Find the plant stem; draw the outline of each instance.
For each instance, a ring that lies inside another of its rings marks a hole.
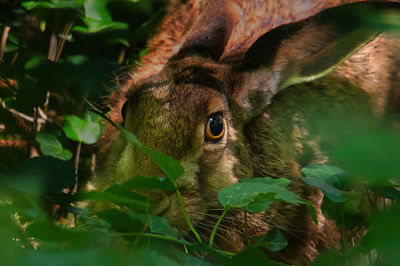
[[[113,233],[115,234],[110,234],[111,237],[116,237],[133,236],[137,236],[153,238],[170,241],[181,244],[185,244],[183,242],[178,239],[161,235],[154,234],[148,233]]]
[[[182,196],[179,190],[175,181],[171,178],[170,177],[171,183],[172,181],[176,189],[176,192],[181,210],[184,216],[184,218],[189,227],[195,236],[197,240],[197,241],[201,243],[202,241],[199,235],[195,229],[190,221],[190,220],[186,211],[185,208]]]
[[[227,210],[226,208],[219,218],[213,229],[211,236],[210,235],[209,247],[212,247],[215,236],[218,228],[222,220],[227,213],[228,212],[228,208]]]
[[[179,244],[186,245],[185,243],[178,239],[166,236],[156,234],[148,233],[114,233],[109,235],[109,236],[114,237],[121,237],[138,236],[152,238],[164,240],[174,242]],[[237,254],[234,253],[216,249],[213,249],[217,252],[223,255],[229,256],[231,257]]]

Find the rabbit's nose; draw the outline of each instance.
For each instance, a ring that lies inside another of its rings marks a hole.
[[[157,202],[157,206],[152,212],[153,216],[154,215],[160,216],[163,213],[169,208],[170,204],[170,200],[168,194],[163,191],[156,191],[151,193],[150,198],[156,201]]]

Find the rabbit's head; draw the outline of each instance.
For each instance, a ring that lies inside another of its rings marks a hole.
[[[329,9],[313,17],[294,23],[281,26],[266,33],[252,45],[241,62],[229,63],[220,62],[219,58],[230,35],[231,25],[235,23],[234,16],[224,4],[208,4],[190,30],[186,33],[175,54],[160,72],[134,85],[128,92],[122,113],[125,128],[134,133],[145,146],[166,153],[179,161],[184,168],[184,175],[176,181],[183,196],[185,207],[193,224],[198,225],[212,212],[221,208],[218,202],[217,195],[219,190],[237,182],[242,177],[250,177],[254,174],[253,163],[248,150],[254,140],[247,135],[245,129],[254,119],[262,114],[278,92],[290,86],[320,78],[330,72],[356,51],[375,38],[381,29],[369,25],[365,26],[355,12],[360,8],[375,8],[384,11],[393,7],[383,4],[360,3]],[[138,175],[153,176],[163,176],[162,171],[144,154],[134,145],[120,137],[115,144],[111,155],[113,159],[109,166],[108,174],[114,181],[128,180]],[[161,203],[155,214],[161,215],[185,234],[189,229],[184,220],[175,193],[155,192],[151,195]]]

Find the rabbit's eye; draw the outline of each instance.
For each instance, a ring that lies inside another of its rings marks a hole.
[[[128,101],[126,101],[123,105],[121,109],[121,115],[123,119],[124,123],[125,121],[126,113],[127,109]]]
[[[215,141],[219,140],[223,137],[225,130],[225,123],[221,115],[214,115],[209,118],[209,119],[206,126],[205,135],[206,140],[211,141]]]

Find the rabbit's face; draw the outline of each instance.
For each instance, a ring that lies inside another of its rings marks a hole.
[[[210,2],[177,46],[177,51],[160,72],[136,84],[128,91],[124,127],[134,133],[145,146],[165,153],[178,160],[185,170],[184,175],[176,181],[183,197],[185,208],[192,223],[199,228],[215,223],[215,218],[221,209],[217,197],[219,190],[236,182],[243,177],[253,177],[255,164],[271,164],[270,158],[285,162],[287,157],[283,157],[280,148],[273,150],[274,146],[281,147],[281,143],[265,146],[266,135],[281,134],[280,124],[270,125],[267,118],[262,127],[256,127],[254,137],[246,137],[246,127],[262,120],[265,111],[276,93],[290,86],[317,79],[329,73],[359,49],[372,40],[381,31],[380,27],[365,27],[358,22],[363,18],[356,16],[357,7],[391,13],[392,5],[363,3],[330,9],[308,19],[276,28],[260,37],[248,50],[240,62],[218,63],[231,31],[232,24],[235,20],[230,12],[219,12],[229,1]],[[139,175],[162,177],[162,171],[133,144],[125,141],[122,136],[115,142],[109,161],[107,174],[118,183]],[[178,203],[177,194],[155,191],[150,196],[160,203],[154,214],[163,216],[182,233],[190,232]],[[282,208],[271,216],[293,217],[288,223],[296,223],[291,207],[286,211]],[[259,152],[260,161],[251,158],[248,148]],[[255,222],[258,234],[261,222],[268,228],[268,222],[257,218]],[[298,208],[299,213],[304,217],[304,209]]]
[[[133,88],[129,91],[125,119],[125,128],[134,133],[141,142],[149,148],[163,152],[178,160],[184,168],[184,174],[177,182],[184,199],[186,209],[193,222],[203,219],[206,212],[213,208],[218,208],[217,192],[222,188],[234,183],[236,179],[233,173],[233,166],[235,159],[231,151],[234,135],[228,101],[226,93],[229,89],[229,83],[225,73],[229,71],[229,67],[213,63],[209,60],[199,57],[193,56],[171,61],[163,71]],[[150,159],[131,143],[127,143],[121,161],[126,162],[124,166],[124,179],[133,178],[137,175],[156,176],[163,176],[162,172]],[[171,223],[183,231],[187,229],[174,193],[167,195],[162,192],[157,192],[152,195],[158,200],[162,199],[161,207],[156,209],[157,214],[164,216]]]

